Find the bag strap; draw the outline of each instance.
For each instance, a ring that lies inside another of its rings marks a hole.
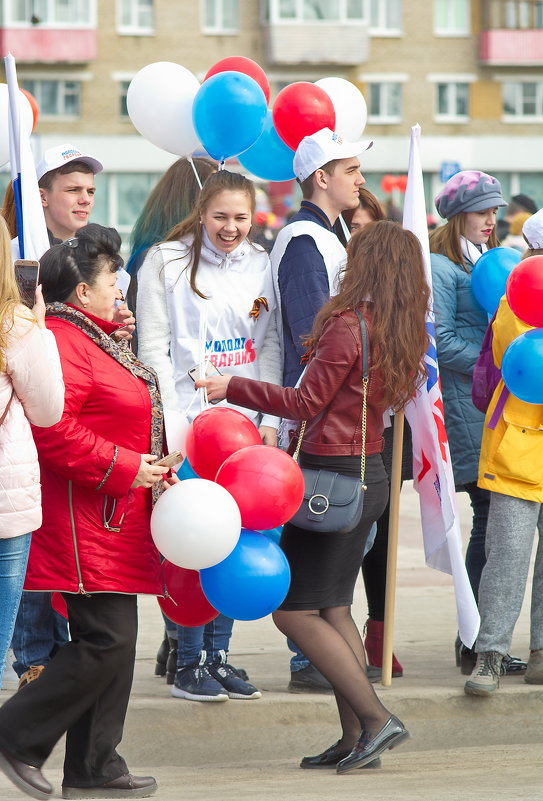
[[[0,426],[2,425],[6,417],[10,407],[15,391],[13,387],[12,386],[12,391],[10,397],[3,413],[0,418]]]
[[[365,319],[357,308],[355,312],[359,321],[362,344],[362,372],[363,398],[361,420],[361,430],[362,434],[361,451],[361,477],[360,479],[363,489],[368,489],[364,483],[366,466],[366,452],[367,404],[367,395],[369,380],[369,340],[367,326]],[[303,420],[301,427],[297,445],[293,456],[293,458],[297,463],[302,442],[306,427],[307,420]]]

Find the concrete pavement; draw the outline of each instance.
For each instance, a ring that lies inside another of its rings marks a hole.
[[[512,801],[543,799],[543,686],[528,686],[521,677],[505,677],[492,699],[468,697],[462,692],[465,679],[454,665],[455,607],[450,576],[425,568],[420,532],[417,497],[409,486],[402,491],[395,630],[395,651],[404,667],[404,677],[393,680],[391,688],[374,685],[383,702],[407,724],[413,739],[384,756],[382,771],[360,771],[342,777],[327,771],[301,771],[298,767],[301,756],[319,752],[338,738],[337,716],[332,696],[288,694],[289,654],[283,637],[269,619],[235,623],[229,661],[246,669],[263,694],[260,700],[205,704],[172,698],[164,680],[154,676],[154,659],[162,634],[161,617],[155,599],[140,599],[140,632],[134,686],[121,751],[134,773],[155,775],[160,784],[156,799],[164,801],[198,797],[198,801],[239,801],[243,799],[278,801],[347,801],[367,795],[374,801],[396,798],[405,801],[469,801],[499,795]],[[527,657],[529,625],[529,593],[517,626],[511,653]],[[59,787],[61,779],[62,749],[59,743],[44,772]],[[358,584],[353,612],[362,627],[367,614],[362,582]],[[0,777],[0,801],[12,801],[23,796]],[[471,522],[467,496],[459,496],[465,539]]]

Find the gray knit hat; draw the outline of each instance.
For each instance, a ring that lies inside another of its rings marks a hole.
[[[483,172],[477,171],[462,171],[457,173],[449,179],[443,188],[435,198],[436,208],[440,216],[448,220],[461,212],[474,212],[507,205],[502,196],[500,183],[497,179]]]

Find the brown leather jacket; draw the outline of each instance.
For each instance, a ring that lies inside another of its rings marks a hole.
[[[312,454],[341,456],[361,454],[361,414],[363,397],[362,380],[362,346],[359,322],[353,310],[347,310],[331,317],[325,324],[314,355],[307,367],[299,388],[284,387],[234,376],[228,384],[227,399],[230,403],[291,419],[308,420],[301,450]],[[371,351],[370,347],[370,376],[367,406],[366,455],[382,451],[383,414],[385,410],[381,400],[381,382],[379,373],[371,370]],[[366,317],[371,342],[371,318]]]

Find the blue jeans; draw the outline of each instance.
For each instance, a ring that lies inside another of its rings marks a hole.
[[[191,627],[177,626],[178,648],[177,667],[181,668],[198,662],[202,651],[206,652],[205,664],[209,664],[219,662],[221,658],[220,651],[228,652],[234,620],[221,614],[218,617],[203,626]]]
[[[16,537],[0,539],[0,687],[4,670],[7,651],[10,646],[24,581],[31,538],[31,532]]]
[[[13,634],[12,645],[15,657],[13,667],[19,678],[32,665],[47,665],[59,648],[68,642],[68,629],[67,620],[54,610],[51,605],[51,593],[43,592],[23,591]]]

